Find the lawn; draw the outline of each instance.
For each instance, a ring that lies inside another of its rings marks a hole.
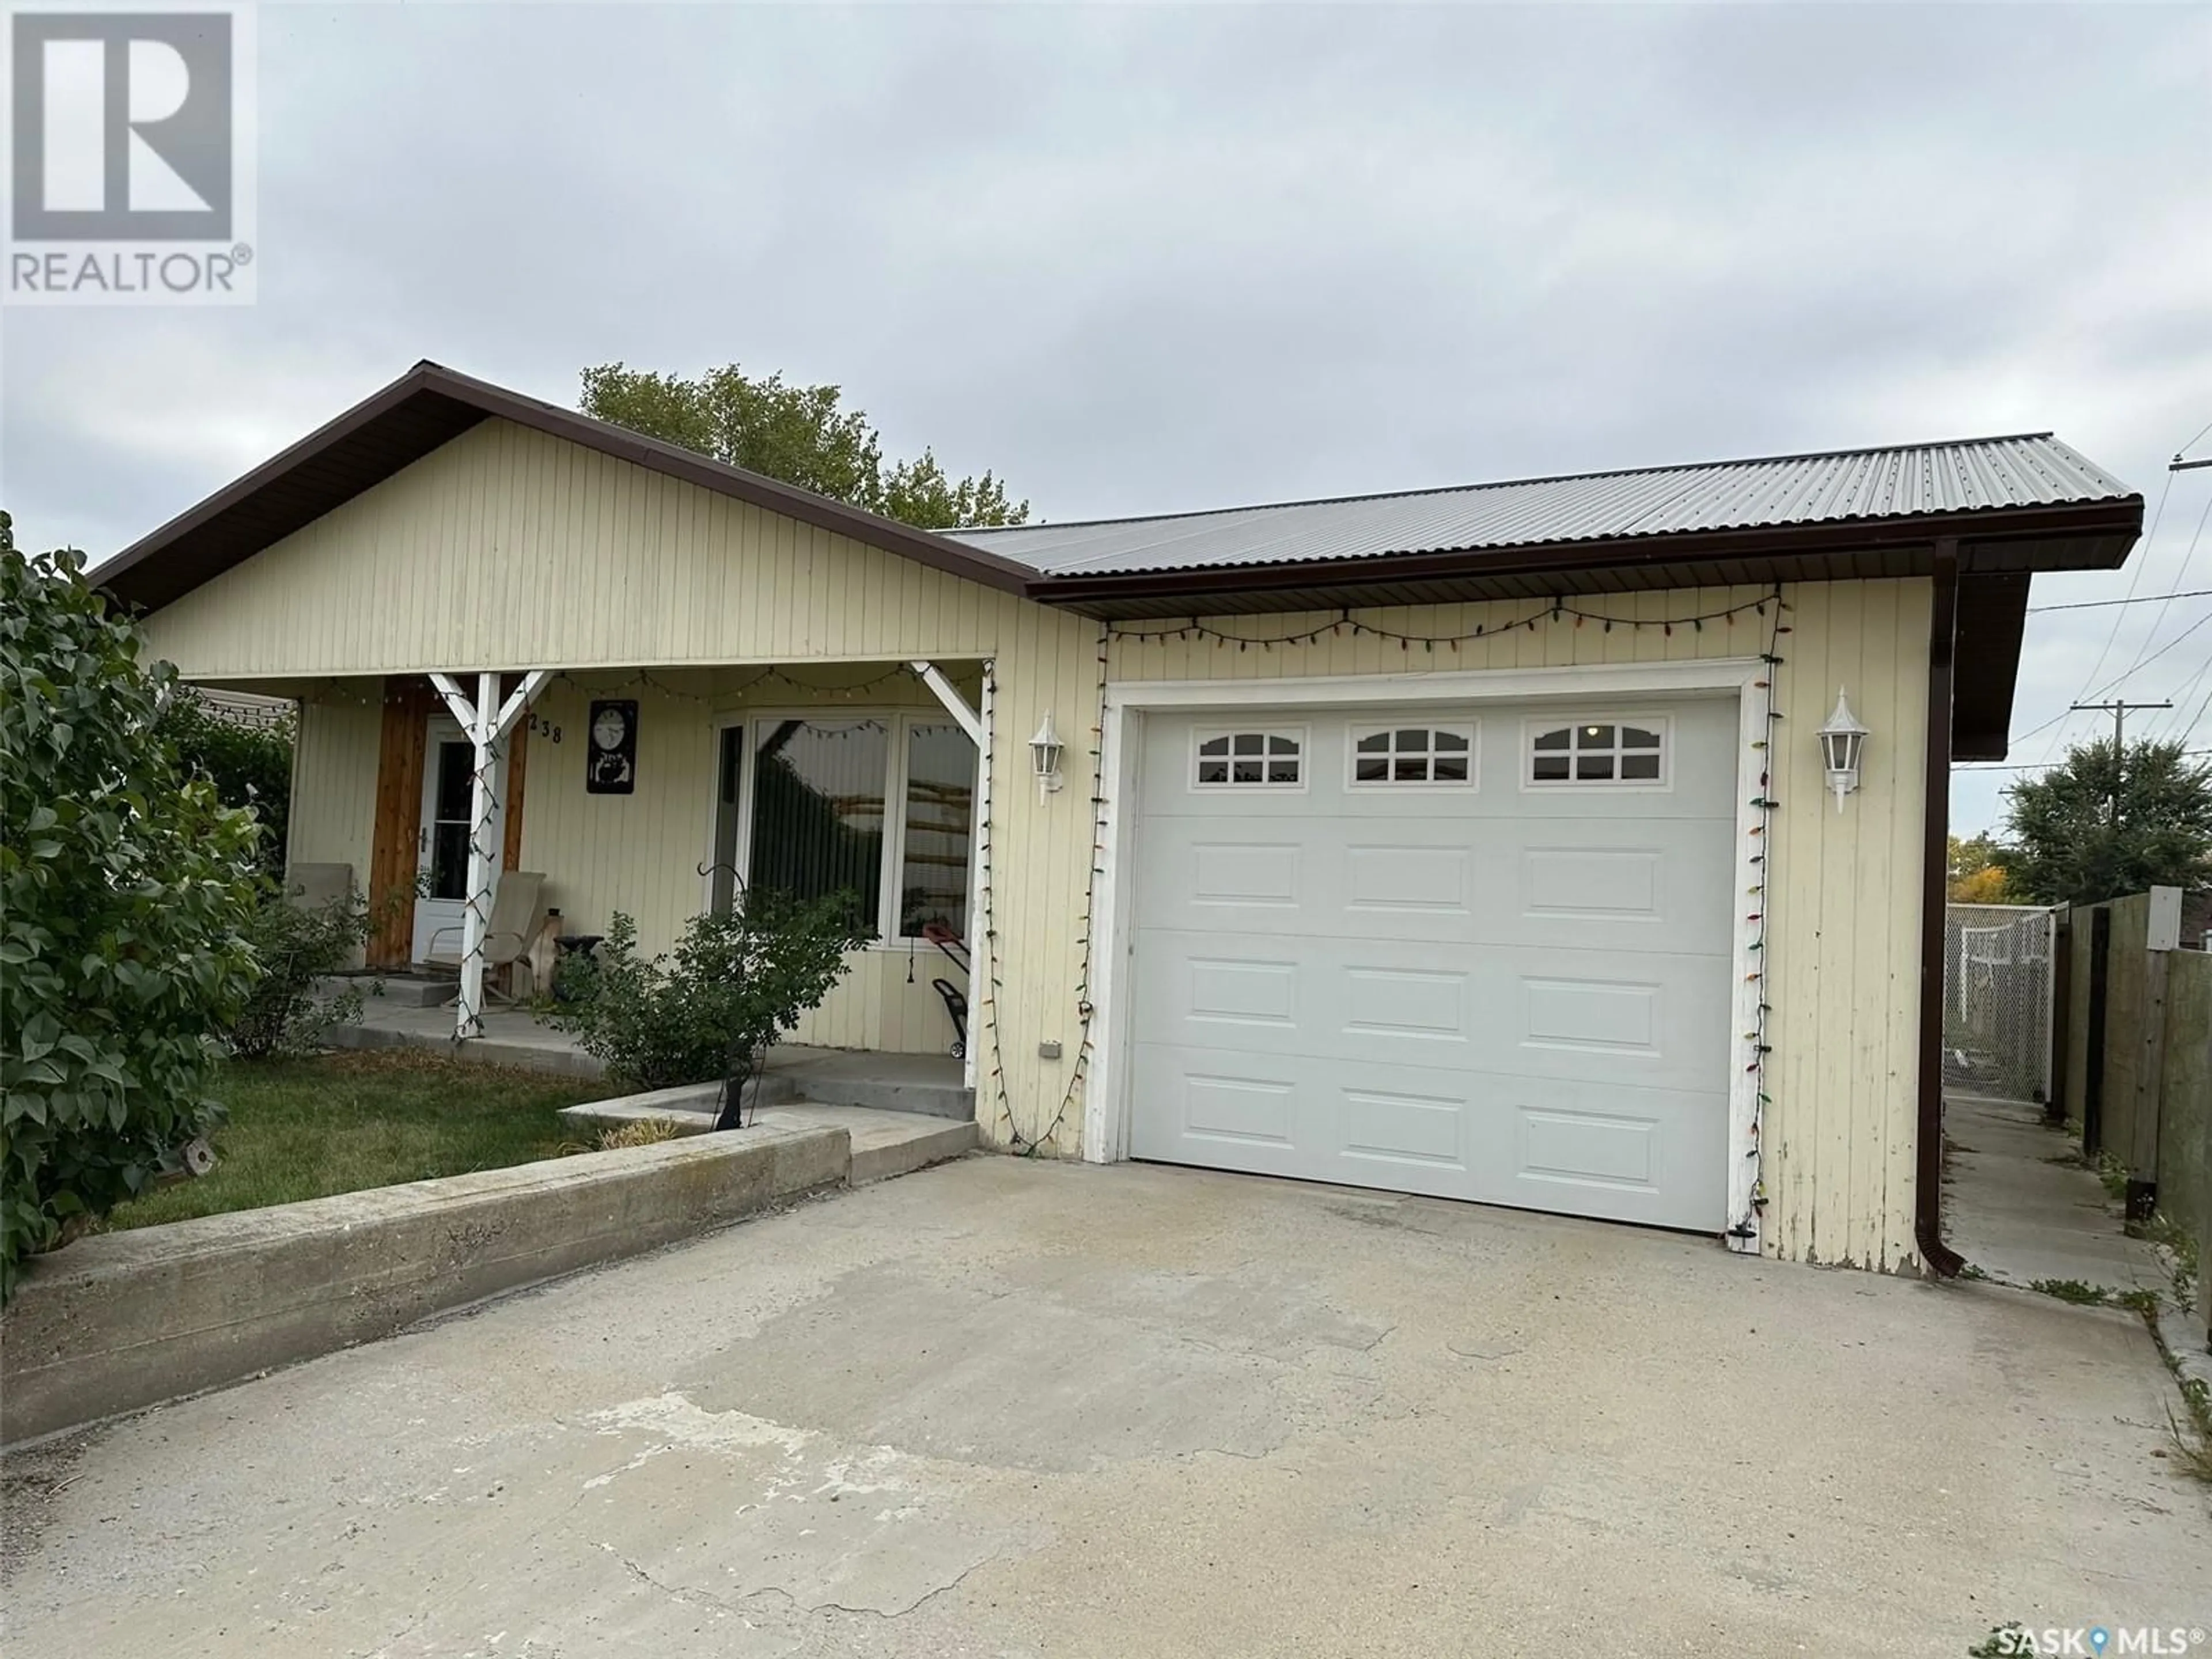
[[[301,1060],[226,1064],[215,1091],[229,1115],[211,1136],[220,1162],[210,1175],[164,1188],[112,1211],[107,1226],[126,1229],[527,1162],[558,1154],[577,1134],[556,1115],[558,1108],[619,1093],[617,1086],[597,1080],[461,1062],[416,1050],[389,1049],[336,1054]]]

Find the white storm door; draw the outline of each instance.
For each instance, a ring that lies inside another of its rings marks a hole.
[[[449,717],[431,716],[426,733],[412,959],[458,958],[461,953],[461,927],[465,910],[474,771],[474,747]],[[495,847],[500,843],[502,824],[495,809],[492,834]]]

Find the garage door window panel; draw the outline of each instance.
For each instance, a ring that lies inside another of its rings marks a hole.
[[[1348,787],[1356,789],[1386,789],[1413,786],[1474,788],[1479,774],[1476,726],[1471,724],[1447,726],[1395,725],[1389,726],[1352,726],[1350,731]]]
[[[1303,727],[1225,731],[1201,729],[1194,734],[1193,786],[1200,790],[1251,788],[1304,790],[1309,736]]]
[[[1619,789],[1663,789],[1672,787],[1669,769],[1671,745],[1668,722],[1663,718],[1583,718],[1570,723],[1533,722],[1528,726],[1523,784],[1538,788],[1607,787]]]

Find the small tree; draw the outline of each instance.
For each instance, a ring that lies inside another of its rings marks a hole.
[[[990,472],[952,480],[927,448],[917,459],[884,465],[879,435],[863,411],[842,407],[842,390],[834,385],[789,386],[779,374],[753,377],[732,363],[691,378],[630,368],[617,362],[584,370],[580,407],[586,414],[847,503],[927,529],[1007,526],[1028,521],[1029,503],[1009,501],[1004,484]]]
[[[2065,762],[2039,777],[2014,784],[2008,792],[2009,844],[1998,854],[2010,889],[2022,902],[2088,903],[2144,890],[2153,884],[2197,886],[2212,878],[2212,769],[2188,759],[2180,742],[2138,741],[2121,753],[2112,742],[2092,743],[2070,750]]]
[[[34,564],[15,550],[10,520],[0,513],[0,1298],[12,1295],[22,1259],[147,1188],[214,1121],[219,1109],[206,1095],[221,1033],[238,1014],[257,969],[240,929],[255,902],[254,824],[249,813],[222,807],[210,783],[186,776],[158,726],[163,698],[174,692],[173,670],[140,662],[141,635],[84,581],[82,555],[65,551]]]
[[[357,1021],[364,1003],[363,992],[352,985],[328,997],[319,994],[323,981],[347,968],[387,906],[374,911],[356,891],[314,908],[299,905],[280,892],[269,889],[244,926],[263,972],[228,1034],[229,1050],[243,1060],[315,1053],[332,1027]]]
[[[616,1078],[647,1089],[713,1080],[750,1069],[753,1058],[821,1001],[846,971],[845,955],[868,936],[855,922],[852,896],[842,893],[805,902],[769,888],[742,892],[728,915],[694,916],[685,926],[672,956],[641,957],[634,919],[617,911],[595,957],[564,960],[555,987],[556,999],[542,1011],[548,1024],[576,1033],[586,1051],[602,1060]]]

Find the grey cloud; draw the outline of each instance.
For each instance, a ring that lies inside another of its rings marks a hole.
[[[2212,220],[2201,163],[2212,128],[2212,24],[2184,8],[761,9],[380,6],[262,10],[262,301],[246,313],[10,313],[0,320],[6,498],[28,539],[112,550],[423,356],[565,401],[589,362],[694,368],[729,359],[844,384],[901,450],[931,443],[953,467],[994,466],[1054,519],[2050,425],[2154,498],[2166,454],[2212,415]],[[2112,613],[2039,617],[2031,627],[2017,729],[2055,713],[2089,672]],[[2212,474],[2178,483],[2142,591],[2173,579]],[[2039,599],[2117,596],[2130,573],[2046,580]],[[2160,696],[2202,662],[2198,637],[2142,672]],[[1961,817],[1987,821],[1995,781],[1960,783]],[[2124,617],[2116,673],[2151,621]],[[2202,612],[2177,605],[2160,642]]]

